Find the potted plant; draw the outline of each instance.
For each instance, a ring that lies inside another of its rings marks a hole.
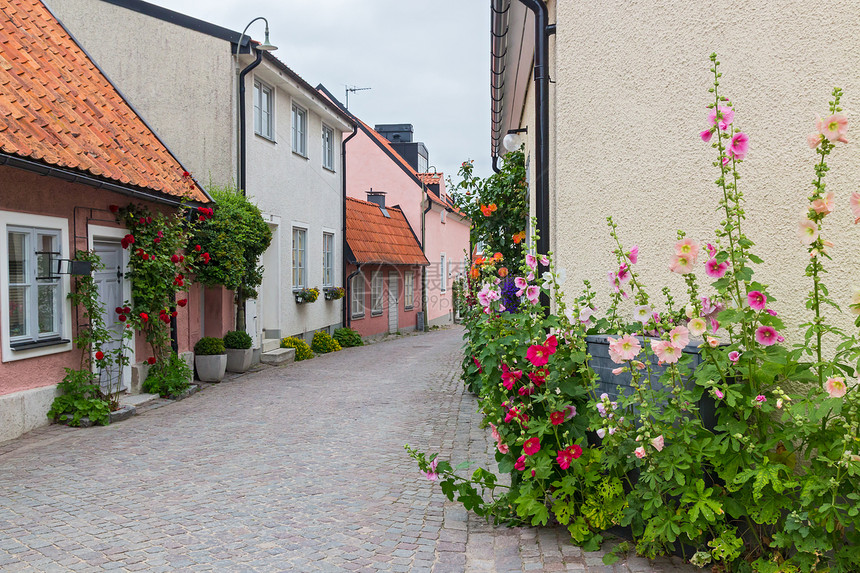
[[[324,292],[325,300],[329,301],[342,299],[345,295],[345,289],[342,287],[325,287]]]
[[[294,291],[295,299],[298,304],[315,302],[319,296],[320,290],[314,287],[315,288],[302,288]]]
[[[244,331],[230,331],[225,336],[223,340],[227,356],[226,369],[231,372],[245,372],[250,368],[253,352],[251,348],[252,344],[252,337]]]
[[[225,374],[227,363],[227,357],[223,340],[215,337],[203,337],[195,345],[195,364],[198,377],[201,381],[208,382],[220,382],[223,378]]]

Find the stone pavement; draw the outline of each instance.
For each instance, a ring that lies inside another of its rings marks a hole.
[[[568,542],[565,529],[494,528],[445,499],[438,486],[426,480],[402,448],[405,443],[426,451],[441,451],[443,457],[487,464],[492,440],[479,426],[474,398],[464,392],[457,377],[461,329],[456,327],[343,351],[279,368],[268,368],[208,387],[193,396],[110,426],[81,429],[52,426],[0,445],[0,569],[4,572],[103,571],[199,571],[394,572],[651,571],[692,570],[670,560],[651,562],[633,557],[607,568],[597,552],[585,554]]]

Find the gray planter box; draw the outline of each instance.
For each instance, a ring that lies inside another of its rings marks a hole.
[[[201,381],[208,382],[220,382],[224,377],[227,364],[227,354],[221,355],[195,356],[195,363],[198,377]]]
[[[241,373],[246,372],[250,367],[253,355],[253,349],[226,349],[227,356],[226,371]]]

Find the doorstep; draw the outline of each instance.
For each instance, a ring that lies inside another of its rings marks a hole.
[[[122,407],[127,405],[137,407],[160,398],[158,394],[140,393],[142,394],[127,394],[119,396],[119,403]]]

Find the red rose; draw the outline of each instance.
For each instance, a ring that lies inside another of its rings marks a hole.
[[[172,311],[170,316],[172,317],[176,317],[178,314],[178,312],[176,311]]]
[[[166,324],[170,322],[170,317],[166,314],[161,314],[159,317],[159,319],[163,321]]]
[[[184,178],[188,178],[192,175],[187,171],[183,171],[182,176]]]
[[[160,243],[161,239],[157,237],[155,238],[154,239],[154,243],[156,244]]]
[[[180,274],[177,275],[177,278],[181,280],[184,279],[184,275],[180,273]]]
[[[95,358],[98,360],[103,360],[104,358],[104,353],[101,351],[97,351],[95,354]]]
[[[201,254],[201,258],[205,264],[208,264],[210,261],[210,256],[208,252]]]
[[[179,257],[180,262],[184,261],[184,257],[185,256],[181,255]]]
[[[141,319],[143,322],[147,322],[149,318],[148,314],[143,312],[142,311],[139,315]]]
[[[179,256],[176,254],[175,254],[171,256],[171,262],[175,264],[179,262],[180,260]]]
[[[127,319],[126,315],[122,314],[121,314],[118,318],[119,321],[123,322],[127,320]]]
[[[176,301],[177,306],[181,307],[185,307],[188,301],[186,300],[188,299],[183,299]]]
[[[119,209],[119,206],[113,204],[109,206],[109,210],[113,213],[115,214],[118,213]]]
[[[127,314],[131,312],[131,311],[130,307],[126,306],[124,307],[123,307],[122,311]]]
[[[201,245],[198,244],[194,246],[195,251],[200,252],[202,249]]]
[[[156,358],[154,357],[149,357],[147,360],[148,364],[153,365],[156,363]]]
[[[119,307],[116,307],[115,312],[118,314],[122,314],[123,312],[123,308]]]
[[[146,223],[152,223],[153,221],[152,217],[147,217],[146,219]]]
[[[139,221],[139,225],[145,225],[146,223],[146,218],[144,218],[142,217]]]

